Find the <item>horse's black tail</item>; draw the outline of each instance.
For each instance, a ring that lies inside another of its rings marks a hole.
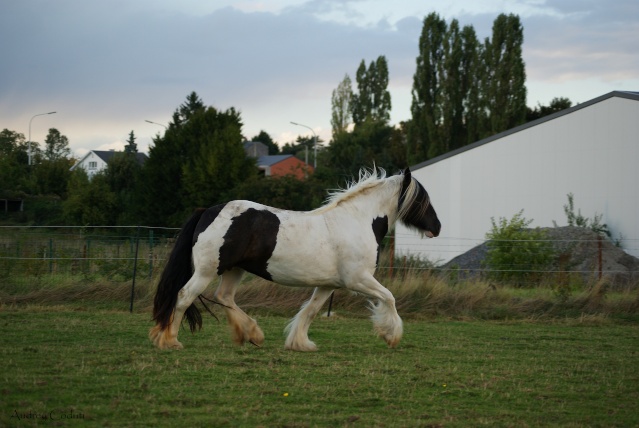
[[[197,225],[205,209],[197,209],[193,215],[182,227],[160,279],[154,300],[153,319],[163,330],[169,327],[172,321],[172,315],[177,302],[178,293],[193,275],[192,254],[193,236]],[[202,317],[196,306],[192,303],[185,313],[186,318],[192,331],[202,326]]]

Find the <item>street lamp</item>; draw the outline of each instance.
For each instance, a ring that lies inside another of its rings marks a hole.
[[[313,133],[314,137],[314,168],[316,168],[317,164],[317,143],[318,141],[317,136],[315,132],[311,127],[291,121],[290,123],[294,125],[304,127],[308,129]]]
[[[31,125],[32,121],[35,117],[40,116],[54,114],[57,112],[53,111],[55,112],[41,113],[43,114],[37,114],[32,117],[29,122],[29,128],[28,149],[28,165],[30,166],[32,163],[31,142]]]
[[[149,120],[145,120],[145,122],[152,124],[158,125],[159,126],[163,126],[167,131],[168,129],[168,127],[162,124],[154,122]]]

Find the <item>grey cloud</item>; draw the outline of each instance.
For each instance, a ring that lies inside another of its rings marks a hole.
[[[36,108],[53,105],[86,127],[104,120],[119,135],[126,135],[132,125],[146,119],[166,121],[188,93],[195,91],[209,104],[220,108],[237,107],[245,116],[246,133],[252,135],[262,129],[275,134],[283,131],[293,116],[314,116],[313,126],[330,127],[330,94],[347,72],[353,77],[361,59],[368,61],[385,54],[389,62],[391,87],[405,99],[409,98],[423,16],[407,16],[391,25],[383,18],[375,25],[347,25],[327,19],[331,14],[350,13],[357,1],[312,1],[285,8],[276,13],[258,12],[246,13],[227,7],[206,15],[191,15],[164,9],[161,2],[99,1],[71,0],[41,1],[22,0],[0,2],[0,115],[5,123],[0,126],[18,129]],[[606,2],[573,0],[554,0],[535,4],[530,14],[521,17],[525,32],[524,53],[529,80],[548,81],[572,78],[637,79],[639,71],[638,41],[639,23],[636,0]],[[496,13],[472,14],[459,13],[456,17],[462,25],[473,25],[481,39],[489,36]],[[300,107],[315,104],[313,110],[301,114]]]

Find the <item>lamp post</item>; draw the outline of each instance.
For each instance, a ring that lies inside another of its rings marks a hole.
[[[152,124],[153,124],[164,127],[167,131],[168,129],[169,128],[165,125],[158,123],[148,120],[145,120],[145,122]]]
[[[313,133],[314,137],[314,168],[316,168],[317,164],[317,136],[315,132],[311,127],[291,121],[290,123],[294,125],[304,127],[308,129]]]
[[[57,113],[54,111],[52,112],[45,113],[39,114],[37,114],[32,117],[31,118],[29,122],[29,128],[28,149],[28,165],[31,166],[32,162],[31,141],[31,125],[32,121],[35,117],[40,116],[53,114]]]

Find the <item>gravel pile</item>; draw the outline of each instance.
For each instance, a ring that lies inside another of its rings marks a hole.
[[[612,283],[619,286],[639,284],[639,259],[628,254],[604,236],[600,241],[598,234],[586,228],[567,226],[566,227],[540,228],[552,243],[556,256],[552,269],[559,270],[578,271],[587,278],[598,275],[600,262],[599,261],[601,253],[601,271]],[[444,265],[443,269],[452,268],[460,269],[460,273],[471,276],[480,274],[483,268],[482,264],[488,252],[488,246],[485,242],[456,257]]]

